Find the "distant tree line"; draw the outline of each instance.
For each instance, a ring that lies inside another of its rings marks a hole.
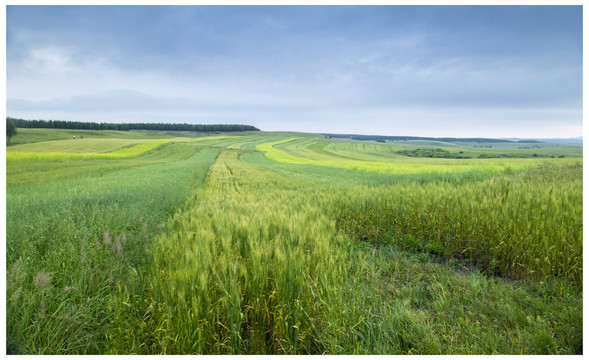
[[[123,125],[127,126],[129,130],[143,130],[178,131],[186,131],[209,132],[213,131],[226,132],[253,131],[260,131],[259,129],[251,125],[229,124],[188,124],[152,123],[128,123]]]
[[[26,120],[7,117],[7,121],[12,120],[17,128],[45,128],[68,129],[91,130],[119,130],[123,131],[136,130],[178,131],[217,132],[259,131],[259,129],[250,125],[228,124],[187,124],[151,123],[121,123],[123,124],[111,123],[81,122],[75,121],[49,120]]]
[[[327,137],[340,138],[348,138],[353,140],[370,141],[377,141],[381,140],[388,141],[421,140],[435,141],[452,142],[456,141],[465,142],[487,143],[491,142],[496,143],[511,143],[514,141],[503,139],[473,138],[459,138],[439,137],[441,138],[433,137],[426,137],[404,136],[391,136],[369,135],[361,135],[339,134],[322,134]]]
[[[129,128],[124,124],[101,123],[89,122],[67,121],[57,120],[26,120],[7,117],[7,122],[9,119],[13,120],[17,128],[45,128],[68,129],[95,130],[129,130]]]

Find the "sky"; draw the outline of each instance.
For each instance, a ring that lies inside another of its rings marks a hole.
[[[229,6],[8,6],[6,10],[6,116],[31,119],[107,122],[235,123],[252,125],[266,131],[460,137],[576,137],[582,135],[582,6]]]

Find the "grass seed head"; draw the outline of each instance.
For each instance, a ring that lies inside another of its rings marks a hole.
[[[34,285],[39,289],[41,293],[45,293],[51,290],[53,287],[51,283],[52,277],[52,275],[46,272],[38,272],[34,280]]]

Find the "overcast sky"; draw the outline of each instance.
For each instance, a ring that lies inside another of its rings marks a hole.
[[[265,130],[396,135],[470,137],[573,137],[582,135],[582,6],[24,6],[7,6],[7,115],[21,118],[108,122],[240,123],[253,125]]]

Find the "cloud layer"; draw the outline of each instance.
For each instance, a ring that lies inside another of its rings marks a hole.
[[[9,116],[63,120],[246,123],[268,130],[443,136],[581,136],[582,127],[582,11],[580,6],[258,6],[83,6],[7,6],[7,110]]]

